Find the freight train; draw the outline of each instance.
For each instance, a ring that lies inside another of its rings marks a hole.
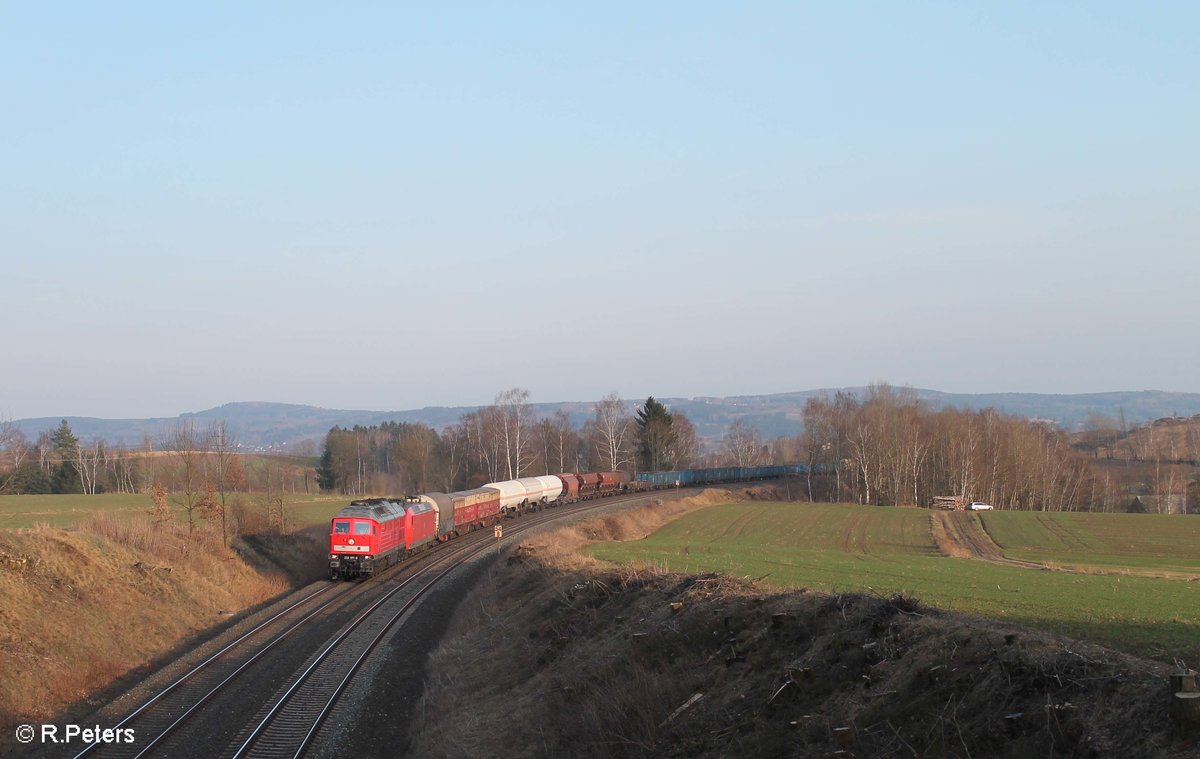
[[[477,489],[448,493],[435,492],[401,499],[377,498],[353,501],[333,518],[330,539],[329,567],[332,579],[368,577],[423,548],[495,523],[501,518],[538,510],[562,502],[572,502],[626,492],[632,479],[626,472],[595,472],[591,473],[565,473],[489,483]]]
[[[537,510],[559,503],[568,503],[630,491],[773,478],[806,471],[802,466],[734,467],[639,473],[635,482],[626,472],[565,473],[489,483],[477,489],[448,493],[435,492],[401,499],[376,498],[353,501],[333,518],[330,537],[329,567],[332,580],[370,577],[422,548],[496,523],[499,519]]]

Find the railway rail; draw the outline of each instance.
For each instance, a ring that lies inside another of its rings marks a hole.
[[[353,617],[308,656],[266,706],[259,711],[253,724],[243,727],[234,744],[218,755],[240,757],[301,756],[357,671],[388,633],[437,583],[468,560],[496,547],[492,534],[482,531],[438,550],[421,553],[369,581],[358,583],[327,582],[245,631],[176,678],[115,724],[113,729],[132,728],[137,732],[136,744],[89,744],[71,755],[71,759],[113,757],[141,759],[153,755],[177,756],[172,746],[197,744],[186,737],[188,724],[226,692],[252,678],[257,665],[265,665],[287,640],[322,619]],[[504,521],[505,537],[517,536],[562,517],[642,498],[645,494],[632,494],[529,514],[517,521]],[[346,612],[358,602],[367,606],[354,614]],[[386,587],[407,571],[413,572],[390,588]],[[381,597],[367,600],[384,588]],[[215,756],[214,745],[205,754]]]
[[[320,652],[313,657],[276,700],[257,715],[257,723],[246,731],[243,739],[232,755],[234,759],[297,759],[303,755],[342,693],[362,665],[402,618],[406,616],[429,591],[465,561],[492,550],[493,544],[486,538],[429,563],[367,608]],[[560,517],[560,513],[543,513],[514,525],[508,534],[516,537]],[[612,504],[612,502],[573,507],[569,513],[576,514]]]

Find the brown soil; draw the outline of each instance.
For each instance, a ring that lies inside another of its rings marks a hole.
[[[933,511],[931,515],[931,530],[940,551],[946,556],[976,558],[999,563],[1008,563],[999,545],[995,543],[987,532],[977,514],[959,511]]]
[[[597,520],[522,544],[506,564],[484,578],[466,602],[433,659],[411,755],[426,757],[762,757],[1194,757],[1195,748],[1172,742],[1167,723],[1167,668],[1163,665],[1004,623],[924,608],[912,599],[767,590],[747,581],[716,575],[684,576],[647,567],[615,568],[574,552],[589,540],[639,537],[681,512],[749,496],[708,492],[694,499],[666,500],[657,506]]]

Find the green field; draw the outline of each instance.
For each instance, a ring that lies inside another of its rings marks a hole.
[[[682,572],[722,572],[754,578],[780,587],[808,587],[832,592],[861,591],[883,594],[903,593],[940,608],[975,613],[1037,627],[1167,661],[1178,656],[1194,662],[1200,657],[1200,582],[1121,574],[1093,575],[1001,566],[976,560],[945,558],[937,552],[928,528],[929,512],[923,510],[832,504],[751,503],[713,507],[682,517],[642,541],[599,543],[587,549],[596,557],[615,562],[649,562]],[[1035,524],[1034,514],[1003,514]],[[1140,518],[1177,521],[1183,518],[1144,516]],[[1130,561],[1142,561],[1140,554],[1131,554]],[[1196,557],[1199,546],[1187,555]]]
[[[141,494],[100,494],[89,496],[76,494],[72,495],[34,495],[0,496],[0,529],[30,527],[41,524],[57,527],[66,527],[81,524],[95,516],[110,515],[125,518],[148,516],[153,505],[150,496]],[[286,517],[289,523],[298,526],[326,522],[351,499],[344,496],[300,494],[284,495]],[[263,497],[258,494],[234,494],[231,498],[242,498],[252,510]],[[177,518],[184,518],[182,510],[175,507]]]
[[[1028,560],[1060,566],[1108,571],[1128,569],[1138,571],[1200,575],[1200,518],[1134,514],[992,512],[981,515],[986,529],[1008,557]]]

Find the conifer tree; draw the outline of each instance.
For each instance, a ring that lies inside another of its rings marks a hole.
[[[656,471],[671,468],[670,454],[675,441],[675,431],[673,427],[673,416],[664,405],[651,396],[636,413],[636,420],[639,468],[645,471]]]

